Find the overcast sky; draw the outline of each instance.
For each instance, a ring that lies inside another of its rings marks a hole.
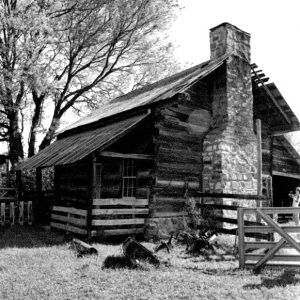
[[[197,64],[209,59],[209,29],[223,22],[228,22],[251,34],[251,43],[252,61],[258,65],[270,79],[270,82],[274,82],[299,119],[300,119],[300,97],[299,92],[300,84],[299,80],[300,64],[299,56],[300,52],[300,0],[287,0],[283,1],[275,0],[254,0],[250,1],[238,0],[211,0],[207,1],[197,0],[179,0],[180,5],[184,6],[172,29],[172,35],[177,42],[178,48],[175,53],[179,60]]]

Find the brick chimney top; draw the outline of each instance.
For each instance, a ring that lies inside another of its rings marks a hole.
[[[231,53],[249,62],[250,62],[250,34],[229,23],[226,22],[210,29],[210,41],[211,55],[211,59],[217,58],[227,53]]]

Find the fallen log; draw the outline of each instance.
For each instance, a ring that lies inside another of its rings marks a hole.
[[[157,266],[161,263],[158,259],[153,253],[138,242],[133,239],[134,238],[128,237],[123,244],[123,250],[124,256],[128,258],[128,259],[137,260],[143,260],[147,261],[152,264]]]
[[[77,253],[77,257],[82,257],[85,255],[98,255],[98,253],[97,249],[86,243],[76,238],[75,237],[72,241],[71,248],[75,250]]]
[[[161,250],[166,249],[168,253],[170,253],[170,249],[174,248],[173,247],[172,241],[173,237],[173,234],[172,234],[169,239],[168,242],[163,241],[159,244],[161,245],[158,245],[154,251],[156,253]]]

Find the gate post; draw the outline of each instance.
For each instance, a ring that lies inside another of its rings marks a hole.
[[[244,221],[244,209],[242,208],[238,208],[237,212],[238,222],[238,242],[239,260],[239,268],[244,268],[245,266],[245,240]]]

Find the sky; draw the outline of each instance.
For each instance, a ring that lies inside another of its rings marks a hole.
[[[254,0],[250,1],[240,0],[211,0],[207,1],[197,0],[179,0],[179,4],[183,7],[174,24],[171,30],[171,37],[176,42],[177,46],[175,53],[176,58],[182,62],[186,62],[190,65],[197,64],[209,59],[209,29],[224,22],[228,22],[251,34],[251,44],[252,62],[256,63],[270,79],[269,82],[274,82],[296,115],[300,120],[300,94],[299,96],[300,78],[300,60],[298,56],[300,52],[300,0],[287,0],[283,1],[275,0]]]

